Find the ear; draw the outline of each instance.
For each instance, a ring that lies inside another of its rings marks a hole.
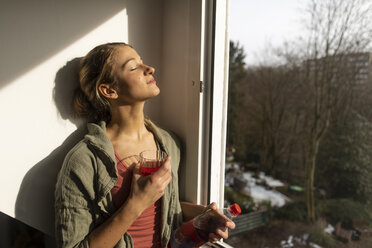
[[[115,89],[114,89],[110,86],[106,84],[100,84],[98,87],[99,92],[105,97],[111,99],[115,99],[119,96],[118,95]]]

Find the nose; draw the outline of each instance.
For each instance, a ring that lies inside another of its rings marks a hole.
[[[146,76],[147,74],[151,75],[155,73],[155,68],[152,67],[147,65],[143,65],[145,66],[145,72]]]

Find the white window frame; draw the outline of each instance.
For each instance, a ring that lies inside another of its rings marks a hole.
[[[180,199],[199,204],[207,204],[215,201],[219,207],[223,207],[224,197],[225,140],[226,136],[227,94],[228,84],[228,56],[229,52],[228,27],[228,0],[202,0],[198,1],[188,0],[180,1],[164,0],[163,19],[164,26],[163,39],[162,65],[164,72],[162,79],[162,91],[164,96],[161,100],[160,122],[164,127],[177,133],[183,142],[183,156],[180,167]]]
[[[208,189],[208,195],[205,203],[216,202],[221,209],[224,204],[225,166],[226,136],[227,122],[228,84],[229,52],[228,15],[228,0],[219,0],[217,1],[206,1],[203,5],[204,9],[202,19],[204,21],[202,30],[204,39],[202,39],[203,48],[201,55],[202,60],[201,69],[204,85],[205,94],[202,103],[202,117],[203,141],[201,142],[202,152],[200,153],[203,157],[204,171],[209,176],[203,179],[207,181]],[[208,165],[207,169],[205,165]]]

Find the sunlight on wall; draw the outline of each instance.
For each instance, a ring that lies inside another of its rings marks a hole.
[[[22,180],[27,172],[35,165],[51,153],[56,147],[60,146],[65,139],[76,127],[68,121],[62,119],[58,114],[52,96],[57,71],[65,65],[67,61],[83,56],[91,49],[98,44],[115,41],[128,41],[128,19],[126,9],[124,9],[110,19],[77,41],[44,62],[10,83],[0,91],[0,115],[2,120],[0,124],[1,135],[0,178],[0,194],[2,198],[0,202],[0,211],[14,217],[14,209],[17,196]]]

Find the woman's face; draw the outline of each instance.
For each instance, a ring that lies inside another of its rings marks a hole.
[[[155,70],[154,68],[144,64],[141,58],[134,49],[128,46],[121,46],[117,48],[114,56],[113,71],[113,76],[117,79],[118,83],[117,91],[118,95],[118,100],[125,104],[129,104],[139,102],[141,102],[158,95],[160,91],[153,76]]]

